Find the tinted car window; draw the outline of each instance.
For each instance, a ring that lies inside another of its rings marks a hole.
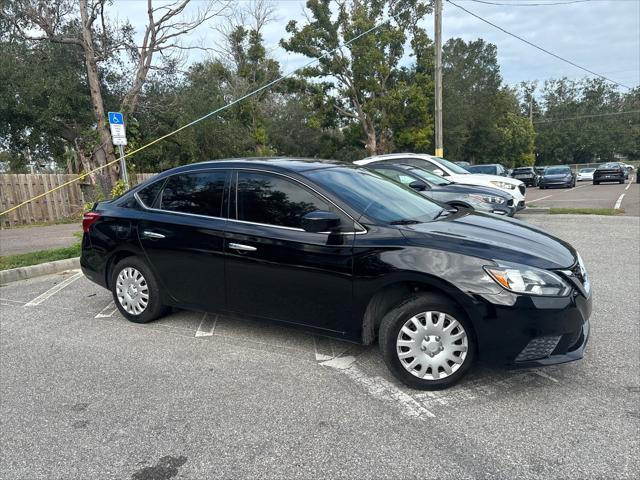
[[[227,172],[222,170],[206,172],[175,175],[169,178],[161,194],[159,202],[159,208],[170,211],[218,217],[222,215],[222,203],[224,188]]]
[[[405,185],[408,185],[417,180],[411,176],[404,173],[400,171],[391,169],[377,168],[376,171],[396,181]]]
[[[408,187],[403,186],[379,174],[363,169],[336,167],[320,169],[307,173],[307,176],[357,211],[362,215],[366,215],[374,220],[387,223],[413,220],[418,222],[431,221],[443,211],[441,207]]]
[[[301,228],[302,218],[305,214],[317,210],[327,211],[332,210],[331,206],[297,183],[276,175],[248,172],[239,172],[238,176],[237,197],[237,219],[243,221],[295,228]]]
[[[153,208],[157,197],[166,179],[162,179],[149,185],[141,190],[137,191],[137,195],[146,207]]]
[[[467,170],[472,173],[491,174],[498,174],[497,168],[495,166],[483,165],[475,165],[467,167]]]
[[[454,183],[446,179],[426,170],[419,167],[412,167],[408,169],[414,174],[422,179],[428,183],[438,185],[448,185]]]

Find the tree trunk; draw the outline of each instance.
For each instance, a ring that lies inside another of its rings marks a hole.
[[[363,127],[365,131],[367,138],[365,146],[366,151],[369,156],[373,156],[377,154],[377,139],[376,135],[375,128],[372,121],[367,117],[363,123]]]
[[[87,9],[87,0],[79,0],[81,20],[83,48],[87,70],[87,75],[90,91],[90,95],[96,121],[100,144],[99,148],[92,154],[92,162],[95,167],[104,165],[115,160],[114,149],[109,129],[107,125],[105,112],[97,66],[96,56],[94,48],[91,27],[92,21],[89,19]],[[104,172],[112,185],[119,179],[117,164],[106,168]]]

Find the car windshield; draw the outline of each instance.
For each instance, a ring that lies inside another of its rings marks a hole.
[[[598,169],[613,169],[620,168],[620,165],[617,163],[606,163],[599,166],[598,165]]]
[[[454,182],[452,182],[440,176],[419,167],[413,167],[408,168],[407,170],[429,183],[437,186],[448,185]]]
[[[496,172],[496,168],[495,166],[487,165],[474,165],[467,167],[467,170],[472,173],[490,174],[494,174]]]
[[[366,215],[372,219],[384,223],[399,224],[420,223],[433,220],[439,216],[443,211],[442,207],[411,189],[395,182],[380,174],[361,168],[334,167],[314,170],[305,174],[312,180],[336,196],[362,215]]]
[[[545,175],[570,174],[570,169],[566,167],[550,167],[545,170]]]
[[[443,158],[437,157],[433,157],[436,161],[440,163],[445,167],[454,173],[459,174],[467,174],[470,172],[465,169],[466,168],[461,167],[450,161]]]
[[[579,171],[582,173],[589,173],[595,171],[595,168],[584,168]]]
[[[532,167],[520,167],[522,168],[518,168],[514,169],[513,173],[530,173],[534,170],[533,169]]]

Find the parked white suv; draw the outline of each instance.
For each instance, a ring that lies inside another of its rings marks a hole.
[[[513,178],[501,176],[484,174],[474,174],[469,172],[463,168],[445,159],[425,154],[402,153],[378,155],[353,162],[362,166],[372,163],[399,163],[417,166],[444,177],[456,183],[489,187],[493,187],[508,193],[513,196],[517,210],[523,209],[525,205],[526,185],[521,181]]]

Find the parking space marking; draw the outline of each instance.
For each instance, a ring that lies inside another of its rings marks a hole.
[[[556,379],[550,375],[540,370],[533,370],[533,373],[543,378],[545,378],[552,381],[556,383],[559,383],[559,380]]]
[[[118,309],[113,301],[111,301],[108,305],[103,308],[98,314],[96,314],[94,318],[109,318],[113,316]]]
[[[629,189],[632,183],[633,182],[629,182],[625,188],[625,191]]]
[[[622,193],[617,200],[614,206],[614,209],[619,209],[621,205],[623,199],[625,195],[625,193]]]
[[[25,304],[26,307],[30,307],[39,305],[66,287],[79,279],[83,277],[82,271],[77,273],[61,282],[32,300]]]
[[[368,375],[363,371],[354,363],[348,368],[340,370],[356,383],[365,388],[370,395],[378,400],[389,403],[397,403],[401,408],[402,413],[409,417],[418,418],[425,418],[423,417],[435,418],[435,414],[426,408],[412,396],[387,380],[379,376],[372,377]]]
[[[217,323],[218,315],[214,315],[212,320],[207,313],[204,313],[200,323],[195,333],[195,337],[210,337],[214,335],[214,331]]]

